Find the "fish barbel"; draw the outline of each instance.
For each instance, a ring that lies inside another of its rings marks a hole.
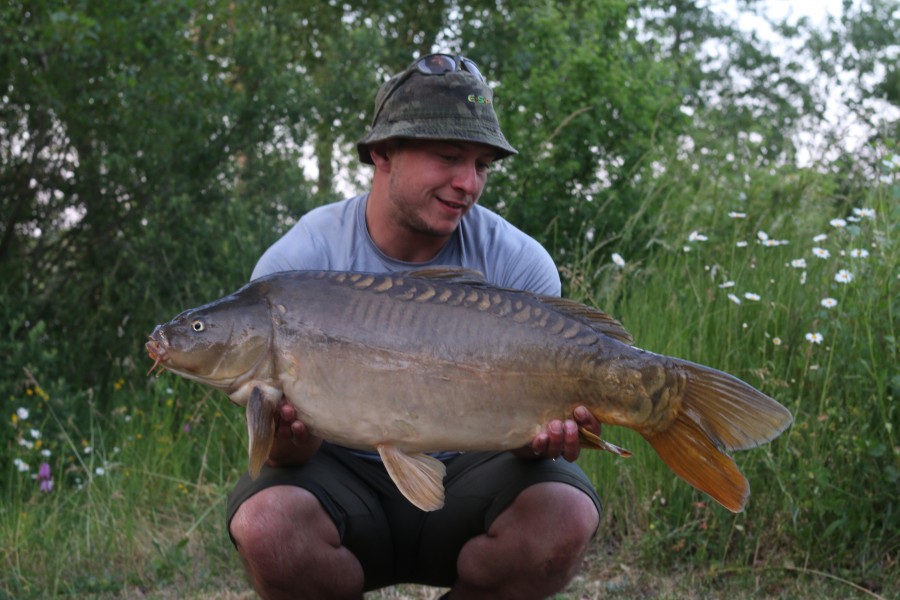
[[[755,447],[778,436],[793,420],[786,408],[741,380],[712,368],[634,348],[629,332],[607,314],[577,302],[491,286],[476,272],[457,269],[429,269],[399,273],[289,271],[258,279],[226,297],[184,312],[154,329],[146,346],[151,357],[165,369],[224,391],[234,403],[247,407],[251,477],[258,475],[274,440],[275,412],[284,396],[313,434],[346,447],[377,451],[402,494],[424,511],[443,507],[444,464],[425,453],[443,451],[508,450],[525,446],[553,419],[567,420],[577,406],[584,405],[601,423],[628,427],[640,433],[675,473],[734,512],[744,509],[750,486],[727,452]],[[583,429],[582,445],[627,453]]]

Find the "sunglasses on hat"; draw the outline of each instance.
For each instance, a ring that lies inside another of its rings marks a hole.
[[[377,123],[379,115],[390,97],[412,73],[417,71],[421,74],[429,76],[440,75],[457,72],[467,72],[482,83],[486,83],[486,79],[482,74],[474,61],[460,55],[454,55],[439,53],[427,55],[418,59],[409,65],[402,76],[397,78],[390,90],[385,93],[378,105],[372,121],[373,125]]]
[[[407,70],[415,68],[421,73],[427,75],[440,75],[465,70],[482,82],[486,82],[485,78],[473,61],[460,55],[455,56],[447,54],[438,53],[428,55],[421,58],[410,65]]]

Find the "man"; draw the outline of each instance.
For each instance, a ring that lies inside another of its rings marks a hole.
[[[512,452],[443,453],[438,456],[447,466],[445,508],[423,513],[400,495],[377,456],[332,445],[310,434],[289,403],[280,407],[276,439],[267,464],[257,481],[244,476],[228,500],[229,530],[257,591],[265,598],[360,598],[364,591],[406,581],[451,588],[449,598],[543,598],[564,588],[577,571],[584,552],[599,524],[600,500],[584,473],[573,462],[579,453],[578,426],[600,433],[600,424],[581,406],[565,422],[553,421],[527,446]],[[253,279],[273,272],[297,269],[396,271],[439,265],[453,265],[479,270],[494,284],[551,295],[560,295],[559,272],[542,246],[495,214],[477,205],[492,162],[516,153],[502,134],[492,105],[493,95],[474,63],[460,56],[432,55],[419,60],[379,88],[371,132],[358,143],[359,160],[374,166],[371,192],[311,211],[263,255],[253,273]]]

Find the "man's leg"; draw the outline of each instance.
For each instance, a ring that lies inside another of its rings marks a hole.
[[[588,545],[599,524],[599,514],[593,500],[581,490],[565,483],[545,482],[527,487],[493,522],[486,533],[473,538],[463,547],[458,560],[458,579],[450,593],[451,598],[481,599],[512,599],[545,598],[562,590],[576,574]]]
[[[265,599],[290,598],[362,598],[364,581],[362,566],[353,554],[341,545],[338,530],[315,496],[305,489],[283,485],[264,489],[246,500],[237,510],[230,524],[231,534],[258,593]]]

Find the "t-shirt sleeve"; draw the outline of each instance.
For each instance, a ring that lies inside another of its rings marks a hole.
[[[267,249],[259,259],[251,275],[251,281],[276,272],[296,270],[323,269],[328,268],[323,264],[324,255],[321,251],[317,251],[317,243],[308,226],[307,222],[301,219],[290,230]]]
[[[519,251],[508,259],[506,271],[504,275],[504,287],[526,290],[540,295],[561,296],[561,282],[558,269],[548,252],[536,241],[522,234],[524,238]]]

